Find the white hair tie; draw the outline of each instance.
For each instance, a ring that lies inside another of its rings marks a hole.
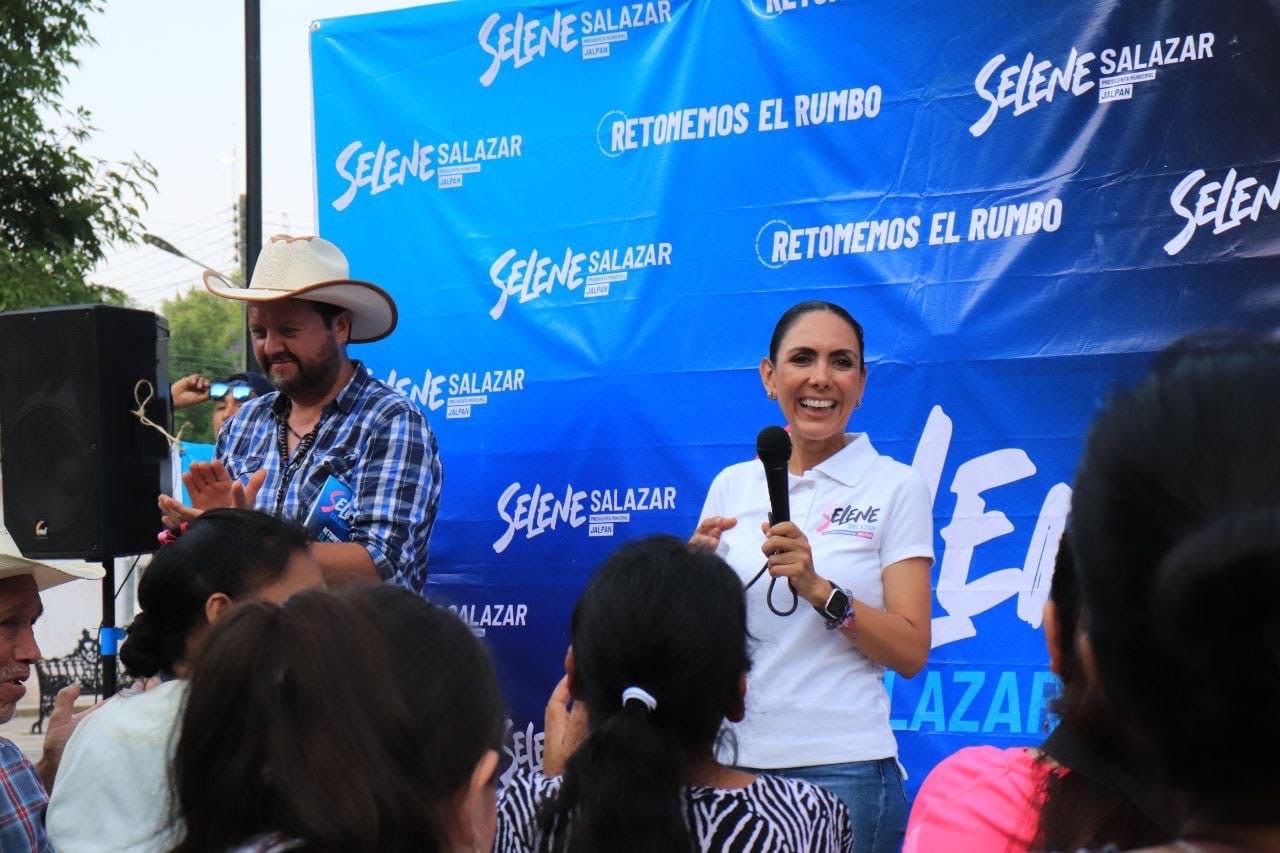
[[[657,707],[657,701],[648,691],[636,686],[626,687],[622,693],[622,704],[624,708],[628,701],[634,699],[639,701],[646,706],[649,712],[655,711]]]

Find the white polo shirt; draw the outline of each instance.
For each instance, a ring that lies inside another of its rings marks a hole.
[[[844,634],[826,629],[823,618],[803,599],[787,618],[772,613],[766,601],[770,578],[766,572],[747,592],[748,629],[756,639],[743,723],[733,726],[737,741],[737,765],[759,768],[809,766],[896,757],[898,748],[889,723],[889,700],[883,685],[883,668],[866,658]],[[882,569],[905,558],[924,557],[933,562],[932,508],[926,482],[916,470],[877,453],[865,434],[849,434],[846,447],[802,476],[789,475],[790,516],[810,541],[816,573],[871,607],[884,608]],[[725,468],[712,482],[700,519],[715,515],[737,518],[737,526],[723,533],[717,553],[747,582],[764,566],[762,525],[770,509],[762,463],[754,459]],[[774,586],[773,607],[786,612],[792,599],[784,580]]]

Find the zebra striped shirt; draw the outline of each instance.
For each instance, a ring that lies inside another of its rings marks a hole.
[[[760,774],[751,784],[739,789],[693,787],[685,789],[685,816],[699,850],[738,853],[846,853],[853,850],[853,834],[847,809],[836,796],[813,784],[800,780]],[[500,793],[495,853],[530,853],[538,847],[537,812],[539,805],[557,792],[561,780],[536,773],[517,775]]]

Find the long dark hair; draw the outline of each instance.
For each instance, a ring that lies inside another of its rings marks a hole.
[[[1093,423],[1078,472],[1073,500],[1072,542],[1080,571],[1088,635],[1105,689],[1153,750],[1168,781],[1186,794],[1191,814],[1236,826],[1275,823],[1280,787],[1274,772],[1280,761],[1280,738],[1271,736],[1280,702],[1280,486],[1280,348],[1269,339],[1218,339],[1176,346],[1136,388],[1115,397]]]
[[[307,535],[301,528],[259,511],[236,509],[209,510],[191,522],[183,534],[157,551],[139,581],[138,600],[142,609],[132,621],[119,654],[130,676],[149,677],[158,673],[172,673],[174,666],[185,658],[187,641],[193,630],[205,623],[205,605],[211,594],[222,593],[234,600],[283,576],[291,557],[308,547]]]
[[[685,819],[681,792],[691,760],[710,758],[724,717],[740,706],[739,679],[749,666],[745,605],[740,579],[713,553],[690,550],[684,542],[671,536],[655,536],[618,548],[591,579],[575,606],[572,623],[574,697],[588,705],[591,733],[567,763],[559,794],[547,803],[539,817],[541,849],[573,851],[690,851],[695,846]],[[641,700],[622,701],[627,687],[640,687],[657,701],[651,712]]]
[[[1176,837],[1172,829],[1172,810],[1162,790],[1154,784],[1151,766],[1132,745],[1128,734],[1098,687],[1086,677],[1076,643],[1080,611],[1079,586],[1068,534],[1060,540],[1050,589],[1058,626],[1058,658],[1062,690],[1050,705],[1060,721],[1054,738],[1071,737],[1065,751],[1088,754],[1088,766],[1074,766],[1062,749],[1043,751],[1038,760],[1052,767],[1061,762],[1069,772],[1047,772],[1042,787],[1042,802],[1036,835],[1030,847],[1037,850],[1071,850],[1100,848],[1110,844],[1125,850],[1161,844]]]
[[[278,837],[314,851],[430,851],[447,849],[448,814],[453,796],[467,785],[474,767],[487,750],[499,748],[505,719],[494,669],[483,646],[456,616],[402,589],[380,585],[337,593],[303,592],[282,605],[246,604],[216,626],[193,676],[173,765],[173,789],[185,836],[176,851],[222,851],[260,837]]]

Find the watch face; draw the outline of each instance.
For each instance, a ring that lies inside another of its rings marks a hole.
[[[828,600],[824,611],[826,616],[832,620],[843,620],[845,616],[849,601],[848,597],[843,590],[837,588],[833,592]]]

